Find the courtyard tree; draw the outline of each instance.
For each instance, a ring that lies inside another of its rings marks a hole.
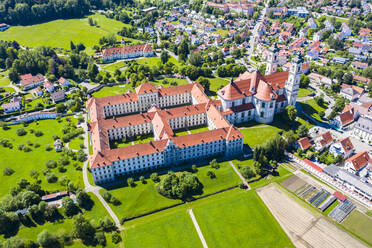
[[[78,208],[71,198],[67,197],[66,197],[62,199],[62,206],[66,215],[67,216],[69,217],[74,215],[78,212]]]
[[[243,166],[245,167],[242,167],[240,171],[244,178],[249,179],[255,176],[255,174],[253,170],[248,166]]]
[[[188,172],[182,172],[178,174],[172,172],[168,172],[168,174],[163,177],[157,187],[158,192],[166,197],[171,198],[175,198],[185,200],[195,194],[200,193],[202,186],[196,175]]]

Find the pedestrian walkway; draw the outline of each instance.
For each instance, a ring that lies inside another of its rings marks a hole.
[[[249,185],[245,179],[241,174],[239,171],[232,162],[233,161],[229,161],[230,166],[234,169],[235,173],[239,176],[242,181],[245,186],[246,184],[248,191],[250,188],[250,186]]]
[[[192,209],[188,209],[188,212],[192,220],[196,230],[198,234],[204,248],[208,248],[208,246],[205,240],[200,228],[194,215]]]

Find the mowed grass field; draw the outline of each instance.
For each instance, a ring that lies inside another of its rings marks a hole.
[[[45,145],[53,145],[54,140],[52,135],[62,136],[62,128],[68,123],[64,117],[60,123],[56,120],[43,120],[30,123],[26,128],[22,125],[11,125],[9,130],[0,129],[0,138],[4,138],[9,139],[13,146],[12,149],[6,147],[0,146],[0,169],[0,181],[2,185],[0,189],[0,196],[3,196],[9,193],[10,188],[16,186],[18,181],[23,178],[24,178],[32,182],[35,180],[30,177],[30,170],[36,170],[40,175],[41,185],[42,189],[50,191],[59,190],[64,190],[66,187],[57,182],[55,183],[48,183],[45,178],[42,172],[46,169],[45,163],[49,160],[53,160],[57,161],[63,155],[54,151],[54,148],[50,151],[45,150]],[[64,176],[66,177],[77,185],[83,188],[82,175],[81,170],[76,170],[72,164],[75,163],[83,164],[76,161],[70,160],[70,164],[65,167],[67,171],[63,173],[59,172],[57,168],[51,170],[59,179]],[[40,147],[29,146],[33,151],[27,152],[18,150],[18,145],[22,144],[27,145],[28,140],[33,143],[38,143]],[[15,172],[11,175],[6,177],[3,173],[4,167],[11,167]],[[18,136],[15,131],[20,128],[24,128],[26,130],[27,134],[23,136]],[[37,137],[29,131],[32,129],[42,131],[43,135],[39,137]],[[73,118],[69,118],[75,123],[78,121]]]
[[[191,219],[186,211],[184,211],[162,216],[152,221],[140,224],[126,230],[124,236],[125,247],[130,248],[144,247],[159,248],[174,248],[172,247],[185,248],[191,247],[195,248],[202,247],[201,242],[194,227]]]
[[[234,248],[247,247],[293,247],[291,242],[269,211],[254,191],[247,191],[238,189],[228,191],[160,212],[124,223],[125,228],[124,233],[124,244],[128,247],[200,247],[201,244],[199,238],[195,236],[194,227],[187,210],[192,208],[195,216],[208,246],[213,248],[224,247]],[[186,234],[189,238],[187,240],[183,239]],[[179,239],[174,239],[175,235]]]
[[[107,18],[103,15],[95,14],[80,19],[62,19],[34,25],[26,26],[13,26],[6,31],[0,33],[0,40],[4,40],[11,41],[15,40],[24,46],[28,46],[33,47],[41,45],[61,48],[70,49],[70,41],[73,41],[75,44],[79,42],[83,43],[87,47],[91,47],[96,44],[98,44],[99,39],[103,36],[113,33],[116,34],[123,27],[128,25],[116,20]],[[88,25],[88,17],[90,17],[97,21],[98,27]]]
[[[236,195],[230,195],[216,201],[211,204],[206,204],[203,206],[199,206],[193,209],[196,218],[209,247],[219,248],[234,247],[294,247],[289,239],[282,229],[255,191],[250,190]]]
[[[251,127],[247,127],[239,128],[239,129],[242,133],[244,136],[244,143],[249,145],[249,146],[253,147],[257,145],[265,143],[267,140],[273,137],[280,132],[284,130],[276,126],[259,124]]]
[[[348,229],[353,233],[357,235],[361,238],[365,240],[370,245],[372,245],[372,217],[367,216],[356,210],[354,210],[342,223],[342,225]]]
[[[157,192],[156,187],[156,183],[149,179],[146,179],[146,183],[144,184],[139,181],[136,181],[136,187],[131,187],[127,186],[109,190],[110,193],[120,200],[122,204],[117,206],[111,205],[111,207],[120,219],[137,216],[155,210],[181,203],[181,200],[175,199],[171,199],[164,197]],[[198,167],[196,174],[203,187],[202,195],[194,195],[195,198],[219,191],[237,185],[241,182],[239,178],[227,162],[219,163],[220,167],[219,169],[212,169],[210,165]],[[215,173],[216,177],[212,179],[207,176],[208,170],[211,170]],[[100,192],[102,195],[102,190]]]

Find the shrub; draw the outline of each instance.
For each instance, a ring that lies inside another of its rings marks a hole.
[[[158,182],[159,181],[159,177],[157,173],[153,173],[150,175],[150,179],[154,182]]]
[[[36,148],[40,147],[40,144],[38,143],[34,143],[34,147]]]
[[[56,168],[57,164],[57,162],[53,160],[48,160],[46,163],[46,167],[50,169],[52,168]]]
[[[3,175],[5,176],[9,176],[13,174],[15,172],[12,168],[8,167],[5,167],[3,171]]]
[[[27,134],[27,132],[22,128],[20,128],[16,130],[17,135],[19,136],[23,136]]]
[[[18,148],[18,150],[22,151],[25,146],[24,144],[19,144],[17,148]]]
[[[140,176],[139,180],[144,184],[146,181],[145,182],[145,177],[144,176]]]
[[[210,170],[207,171],[207,176],[211,178],[212,179],[216,177],[214,172]]]
[[[38,131],[34,131],[36,132],[34,133],[36,137],[39,137],[43,135],[43,133],[41,131],[37,130]]]
[[[247,179],[249,179],[255,176],[255,174],[253,170],[248,166],[243,166],[245,167],[242,167],[240,171],[241,171],[242,176]]]
[[[81,149],[84,149],[85,148],[84,143],[80,143],[79,145]]]
[[[45,148],[46,151],[51,151],[52,149],[53,148],[49,145],[46,145]]]
[[[24,146],[23,151],[26,152],[30,152],[31,150],[31,148],[27,146]]]
[[[102,194],[102,198],[103,197],[105,201],[110,202],[111,202],[112,195],[108,191],[104,191]]]
[[[132,187],[134,186],[134,179],[132,178],[127,178],[127,184]]]
[[[120,237],[119,233],[115,232],[113,232],[111,236],[112,242],[115,244],[119,244],[117,243],[121,242],[121,235]]]
[[[192,165],[191,170],[194,174],[195,173],[197,172],[197,166],[196,165]]]
[[[52,172],[48,173],[47,172],[46,176],[45,176],[48,183],[54,183],[58,181],[58,177]]]

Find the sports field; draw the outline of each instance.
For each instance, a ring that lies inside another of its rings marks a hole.
[[[6,31],[0,33],[0,40],[14,41],[13,40],[18,41],[21,45],[33,47],[41,45],[61,48],[70,49],[70,41],[73,41],[75,44],[79,42],[83,43],[87,47],[92,47],[97,44],[101,37],[112,33],[116,34],[123,27],[128,25],[116,20],[107,18],[103,15],[95,14],[79,19],[62,19],[34,25],[26,26],[13,26]],[[91,17],[92,19],[97,21],[98,27],[88,25],[88,17]]]

